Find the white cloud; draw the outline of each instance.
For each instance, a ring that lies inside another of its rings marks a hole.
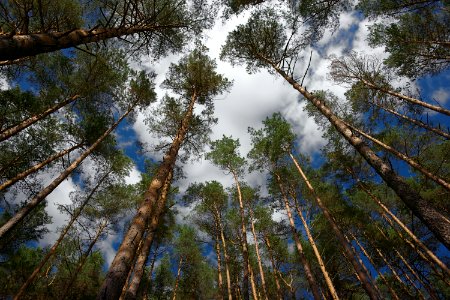
[[[130,174],[126,177],[125,178],[125,183],[128,184],[134,184],[138,183],[141,179],[141,172],[137,169],[136,165],[133,165],[132,170],[131,168]]]
[[[433,100],[437,101],[440,105],[444,105],[449,101],[450,97],[450,90],[445,88],[440,88],[433,92],[431,96]]]

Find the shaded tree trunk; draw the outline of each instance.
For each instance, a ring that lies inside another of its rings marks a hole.
[[[80,97],[79,95],[75,95],[61,102],[54,105],[43,112],[30,117],[28,119],[24,120],[18,124],[5,129],[0,132],[0,142],[7,139],[16,134],[49,115],[74,101]],[[0,44],[2,38],[0,36]]]
[[[197,99],[197,94],[194,92],[191,98],[188,108],[175,137],[169,149],[164,156],[163,160],[150,184],[144,196],[144,200],[132,221],[130,227],[125,235],[116,255],[110,267],[103,284],[97,296],[98,300],[102,299],[107,300],[118,299],[130,268],[131,268],[133,259],[136,254],[138,243],[145,231],[146,225],[148,220],[152,214],[152,206],[156,203],[159,193],[170,172],[173,170],[179,150],[188,130],[189,124],[192,117],[194,105]]]
[[[282,295],[281,286],[278,278],[278,274],[279,272],[277,266],[276,268],[275,260],[273,255],[273,251],[271,247],[270,241],[266,235],[264,235],[264,240],[267,247],[270,259],[272,266],[275,284],[276,284],[277,294],[277,299],[282,299]]]
[[[275,176],[282,195],[283,200],[288,217],[290,225],[291,230],[301,262],[305,271],[305,275],[312,292],[314,299],[319,300],[321,299],[319,288],[317,283],[312,272],[310,265],[306,258],[304,253],[303,248],[299,239],[290,207],[283,185],[282,185],[280,176],[276,173],[274,173]]]
[[[329,211],[322,202],[322,201],[316,193],[313,187],[293,155],[290,152],[289,154],[297,169],[304,181],[307,187],[311,194],[315,199],[317,204],[323,213],[325,218],[326,218],[341,245],[343,246],[344,252],[347,258],[350,262],[358,275],[363,287],[371,299],[381,299],[376,289],[370,279],[370,275],[366,272],[356,258],[354,254],[351,246],[344,235],[339,227],[336,223],[333,217]]]
[[[51,183],[46,187],[42,190],[33,198],[10,219],[0,228],[0,239],[7,233],[11,230],[31,212],[35,208],[55,189],[57,188],[59,184],[71,175],[72,172],[83,162],[85,158],[89,156],[100,144],[119,124],[129,113],[133,110],[134,106],[131,106],[111,127],[107,130],[86,150],[67,168]]]
[[[336,129],[361,155],[375,170],[387,184],[412,211],[446,247],[450,249],[450,224],[445,216],[440,211],[433,207],[406,183],[404,179],[395,173],[391,167],[379,157],[365,144],[363,140],[353,134],[350,128],[327,107],[324,102],[310,93],[282,70],[273,62],[260,55],[258,56],[271,66],[288,82],[320,111],[330,122]]]
[[[60,244],[66,235],[69,231],[75,221],[77,220],[84,208],[88,203],[101,185],[107,178],[111,174],[111,170],[103,175],[89,194],[86,198],[77,209],[64,229],[57,240],[49,250],[45,256],[34,270],[32,274],[28,278],[18,291],[13,300],[19,300],[24,294],[29,285],[34,281],[36,277],[48,261],[55,253]]]
[[[33,173],[38,171],[47,165],[61,157],[73,151],[82,147],[84,143],[80,143],[71,147],[61,151],[51,156],[45,160],[20,173],[18,174],[14,177],[6,181],[0,185],[0,191],[1,191],[21,180],[25,178],[29,175]]]

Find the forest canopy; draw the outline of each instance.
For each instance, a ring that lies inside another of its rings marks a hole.
[[[158,0],[5,0],[0,5],[0,299],[174,299],[449,299],[450,293],[450,8],[447,1],[369,0],[242,1]]]

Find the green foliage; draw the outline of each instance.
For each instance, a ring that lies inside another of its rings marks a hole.
[[[229,137],[224,135],[221,140],[211,141],[211,151],[206,154],[206,158],[222,169],[232,172],[236,174],[242,174],[244,170],[245,160],[244,158],[240,156],[238,148],[241,146],[238,139],[234,140],[231,136]]]
[[[151,286],[150,293],[149,292],[150,299],[169,299],[172,295],[172,291],[173,285],[175,280],[171,270],[171,264],[169,255],[166,253],[161,260],[160,263],[156,269],[155,276],[154,280]]]

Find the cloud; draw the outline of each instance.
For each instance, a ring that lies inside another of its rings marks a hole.
[[[433,100],[437,101],[441,105],[446,105],[450,98],[450,90],[445,88],[440,88],[433,92],[431,96]]]
[[[130,185],[138,183],[141,179],[141,172],[137,169],[136,165],[133,165],[132,170],[131,168],[130,174],[126,177],[125,178],[125,183]]]

